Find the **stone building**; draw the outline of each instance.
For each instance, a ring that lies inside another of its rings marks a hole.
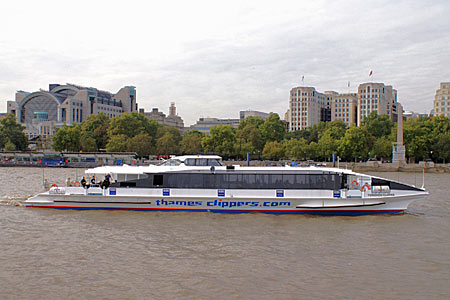
[[[357,125],[360,126],[364,118],[368,116],[371,112],[375,111],[379,115],[388,115],[392,121],[397,121],[397,91],[390,86],[387,86],[382,83],[363,83],[358,86],[358,110]]]
[[[356,123],[357,115],[357,108],[358,98],[356,93],[346,93],[344,94],[338,94],[332,97],[331,111],[332,115],[331,116],[331,120],[340,120],[347,124],[347,126],[351,126],[351,125]]]
[[[290,123],[289,128],[290,131],[295,131],[300,130],[318,123],[321,121],[330,121],[331,117],[331,102],[334,92],[319,93],[314,87],[296,87],[290,90],[289,112],[290,116],[288,118]]]
[[[169,115],[167,116],[157,108],[153,108],[151,112],[145,112],[142,108],[139,113],[143,113],[147,118],[152,119],[156,121],[160,124],[162,125],[174,127],[184,132],[184,123],[183,119],[179,116],[177,115],[176,111],[176,107],[174,102],[172,102],[170,107],[169,108]]]
[[[434,103],[434,107],[433,114],[437,116],[438,115],[442,115],[448,117],[450,116],[450,82],[444,82],[440,83],[440,89],[436,90],[435,98]]]
[[[70,125],[85,121],[90,115],[102,112],[106,114],[110,117],[120,116],[123,112],[137,112],[136,93],[135,87],[131,86],[122,87],[116,94],[90,87],[85,87],[72,84],[50,84],[48,91],[44,90],[33,92],[17,91],[15,97],[15,101],[7,101],[7,113],[13,113],[16,117],[17,121],[26,127],[25,132],[30,139],[39,136],[48,137],[53,135],[56,127],[59,127],[65,124]]]

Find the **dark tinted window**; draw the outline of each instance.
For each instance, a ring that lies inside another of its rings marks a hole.
[[[153,185],[156,186],[162,186],[163,184],[163,175],[157,174],[158,175],[154,175],[153,181]]]
[[[246,174],[230,172],[231,173],[174,173],[156,174],[147,178],[137,180],[137,187],[155,187],[178,188],[193,188],[216,189],[322,189],[335,190],[339,189],[341,185],[340,176],[336,174]]]

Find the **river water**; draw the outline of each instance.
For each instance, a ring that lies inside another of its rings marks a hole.
[[[450,200],[449,192],[450,174],[426,174],[426,186],[431,192],[430,197],[412,203],[407,213],[402,215],[380,215],[353,217],[332,217],[296,215],[226,214],[178,212],[86,211],[24,208],[13,204],[41,190],[43,172],[48,181],[62,185],[67,177],[80,176],[83,171],[74,169],[4,168],[0,169],[0,299],[450,299]],[[376,175],[409,183],[421,185],[423,175],[411,173],[380,173]]]

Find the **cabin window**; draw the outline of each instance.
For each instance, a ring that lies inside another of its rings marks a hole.
[[[208,159],[208,166],[222,166],[222,164],[216,159]]]
[[[117,174],[117,180],[118,182],[122,182],[126,180],[126,174]]]
[[[163,184],[163,175],[159,174],[155,174],[157,175],[154,175],[153,181],[153,185],[156,186],[162,186]]]
[[[196,165],[199,166],[208,166],[208,164],[206,163],[208,163],[207,159],[203,159],[201,158],[196,160]]]
[[[195,159],[186,159],[184,162],[185,165],[188,166],[195,166]]]
[[[126,181],[134,180],[138,179],[138,174],[126,174]]]
[[[137,181],[137,187],[144,187],[161,186],[167,188],[187,188],[220,189],[314,189],[320,189],[335,190],[340,188],[341,184],[340,176],[337,174],[260,174],[224,173],[167,173],[163,174],[157,174],[153,175],[153,182],[148,178],[144,178]]]

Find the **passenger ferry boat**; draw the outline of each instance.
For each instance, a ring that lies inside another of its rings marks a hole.
[[[77,180],[73,186],[61,187],[54,185],[46,192],[34,196],[24,201],[27,207],[70,209],[111,209],[169,211],[201,211],[229,213],[243,213],[256,212],[278,214],[309,214],[354,215],[381,213],[403,213],[412,201],[429,195],[426,189],[386,179],[358,173],[345,169],[321,167],[258,167],[224,166],[219,156],[208,155],[175,156],[160,165],[138,166],[104,166],[86,170],[85,176],[107,177],[100,185],[81,185]]]

